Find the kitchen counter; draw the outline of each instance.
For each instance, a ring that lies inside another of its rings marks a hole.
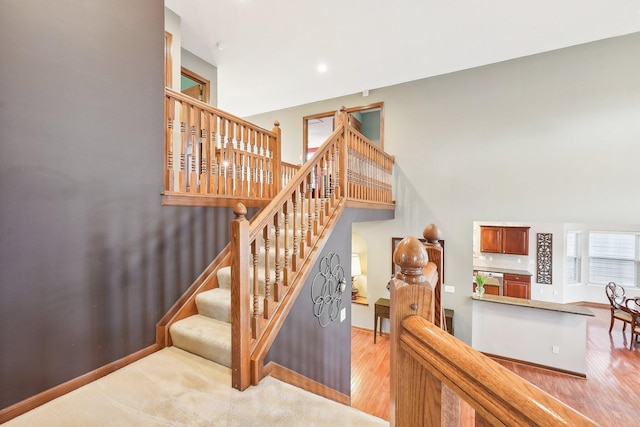
[[[586,316],[595,317],[594,313],[586,307],[570,304],[562,304],[558,303],[532,300],[517,298],[502,296],[492,295],[486,294],[481,297],[479,297],[472,293],[472,300],[524,307],[567,313]]]
[[[532,273],[526,270],[522,270],[512,269],[497,267],[493,267],[483,266],[485,267],[478,266],[474,266],[473,269],[475,271],[482,271],[502,273],[518,275],[527,276],[532,276]]]
[[[531,363],[586,378],[587,321],[594,315],[587,307],[570,304],[561,304],[485,294],[483,297],[472,296],[472,347],[486,354]]]

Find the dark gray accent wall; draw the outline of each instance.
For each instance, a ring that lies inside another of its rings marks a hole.
[[[272,361],[350,397],[351,357],[351,301],[350,286],[351,269],[350,265],[351,255],[351,231],[353,222],[389,220],[394,218],[394,212],[381,210],[346,209],[342,214],[323,249],[292,309],[265,360],[265,364]],[[340,306],[346,308],[346,319],[340,323],[340,316],[323,328],[314,314],[314,305],[311,295],[314,278],[320,271],[321,260],[331,253],[338,254],[347,282],[347,290],[342,294]]]
[[[229,240],[229,224],[233,217],[231,209],[161,207],[160,200],[163,178],[163,2],[153,0],[63,1],[26,0],[1,2],[0,25],[0,408],[4,408],[155,343],[155,324]]]

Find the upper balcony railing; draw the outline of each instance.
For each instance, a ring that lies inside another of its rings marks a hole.
[[[269,131],[214,107],[165,87],[165,158],[163,203],[178,205],[231,205],[240,199],[248,206],[262,206],[278,193],[282,187],[284,177],[290,179],[297,166],[280,163],[280,130],[277,121],[273,130]]]
[[[268,130],[169,88],[165,88],[165,146],[163,204],[174,205],[234,206],[238,201],[249,207],[264,207],[283,189],[294,176],[300,167],[281,161],[281,134],[278,121],[272,131]],[[342,139],[346,142],[348,156],[343,156],[339,174],[334,172],[330,177],[325,170],[318,170],[309,185],[310,192],[315,188],[327,188],[341,182],[341,195],[353,202],[372,202],[376,204],[392,204],[392,174],[394,159],[360,133],[346,124],[346,112],[342,111],[338,118],[344,122]],[[333,182],[321,182],[330,178]]]

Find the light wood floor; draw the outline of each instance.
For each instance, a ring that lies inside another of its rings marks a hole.
[[[597,317],[588,319],[587,372],[586,379],[571,376],[522,364],[498,361],[504,366],[593,420],[602,426],[613,426],[620,427],[640,425],[640,343],[633,351],[629,350],[629,332],[622,333],[622,324],[617,320],[611,335],[608,333],[610,313],[608,309],[589,307]],[[352,363],[351,396],[352,406],[363,411],[389,421],[390,348],[388,334],[377,338],[377,344],[373,344],[373,331],[352,328]]]

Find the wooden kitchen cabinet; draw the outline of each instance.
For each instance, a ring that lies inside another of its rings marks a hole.
[[[500,294],[500,290],[499,286],[489,285],[484,284],[484,293],[490,295],[495,295],[499,296]],[[474,281],[473,284],[473,290],[474,294],[476,291],[477,285]]]
[[[503,291],[503,295],[506,296],[525,299],[530,299],[531,295],[530,291],[531,287],[531,276],[508,274],[505,273],[504,276]]]
[[[528,255],[529,241],[528,235],[529,233],[529,227],[512,227],[490,226],[480,226],[480,251],[483,252],[522,255]]]

